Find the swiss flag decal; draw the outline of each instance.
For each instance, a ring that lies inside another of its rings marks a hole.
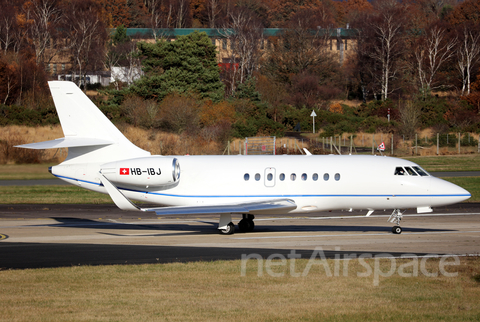
[[[120,168],[120,175],[129,175],[129,168]]]

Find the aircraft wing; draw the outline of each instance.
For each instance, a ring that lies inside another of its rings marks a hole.
[[[160,207],[150,208],[142,208],[138,206],[125,197],[121,191],[102,175],[101,176],[101,181],[114,202],[121,210],[153,211],[158,215],[169,215],[192,214],[224,214],[228,213],[247,214],[276,214],[296,209],[298,207],[292,199],[273,199],[261,200],[253,202],[237,204],[211,205],[197,206]]]
[[[151,208],[145,211],[154,211],[158,215],[169,215],[192,214],[221,214],[226,213],[249,214],[273,214],[290,211],[297,208],[297,207],[293,200],[287,199],[274,199],[270,200],[265,200],[254,202],[239,204],[211,205],[186,207],[165,207]]]

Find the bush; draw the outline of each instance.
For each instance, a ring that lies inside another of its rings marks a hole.
[[[439,134],[438,141],[439,147],[456,147],[456,145],[458,141],[457,136],[454,134],[446,133],[444,134]],[[437,143],[437,138],[438,137],[434,136],[429,140],[432,145],[436,145]]]
[[[43,150],[39,150],[19,148],[13,146],[24,144],[25,143],[20,136],[15,134],[11,134],[1,140],[0,141],[0,163],[4,164],[9,162],[13,162],[19,164],[23,164],[40,163],[42,159]]]
[[[461,137],[461,146],[478,146],[478,140],[477,140],[471,136],[467,133]]]
[[[0,105],[0,115],[3,115],[0,119],[0,126],[11,125],[28,125],[30,126],[44,124],[56,124],[54,123],[47,123],[50,122],[54,122],[55,120],[49,118],[43,121],[42,118],[42,113],[36,110],[27,109],[21,106],[15,105],[8,106],[4,105]],[[58,123],[58,118],[57,118],[55,123]]]

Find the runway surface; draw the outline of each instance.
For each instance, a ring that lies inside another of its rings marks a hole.
[[[368,254],[400,256],[406,254],[480,254],[480,204],[459,204],[435,209],[435,213],[419,215],[409,210],[402,221],[403,232],[400,236],[391,233],[392,224],[387,222],[390,211],[377,211],[370,217],[365,217],[366,211],[313,213],[307,216],[257,216],[255,232],[230,235],[221,235],[217,233],[218,215],[197,216],[168,216],[158,217],[153,213],[129,212],[121,211],[113,205],[0,205],[0,269],[52,267],[79,265],[129,264],[224,260],[241,259],[243,255],[258,254],[265,258],[273,254],[282,254],[286,257],[293,250],[304,258],[309,258],[316,247],[321,247],[327,257]],[[241,216],[234,216],[234,223],[238,222]]]

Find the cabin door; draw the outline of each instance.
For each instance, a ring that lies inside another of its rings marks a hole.
[[[276,178],[275,175],[275,168],[266,168],[265,171],[265,177],[264,175],[265,185],[267,187],[274,187]]]

